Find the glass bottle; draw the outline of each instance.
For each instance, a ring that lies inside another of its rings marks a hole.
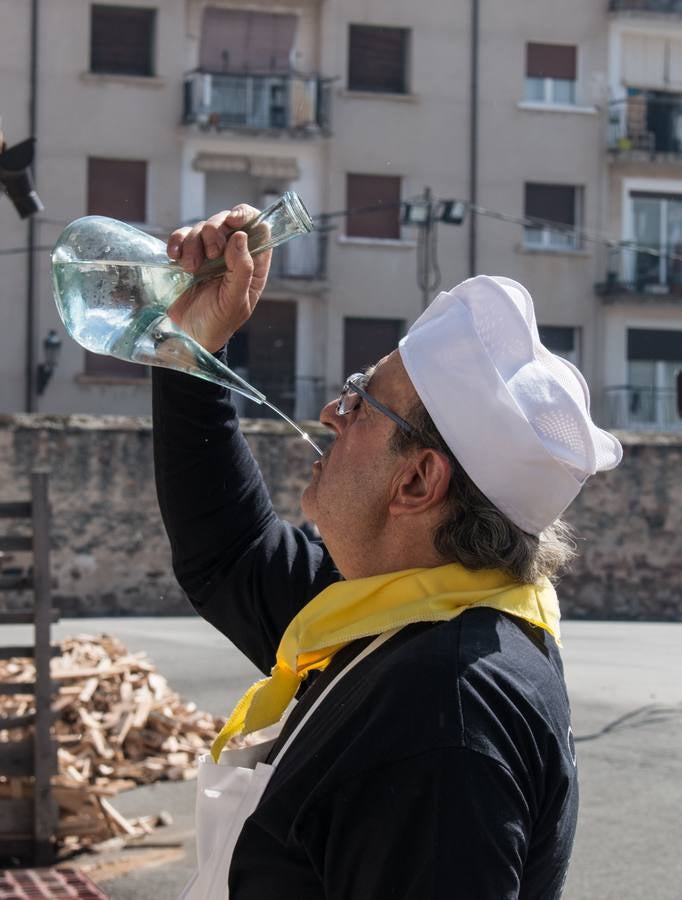
[[[107,217],[89,216],[75,220],[63,231],[52,253],[53,282],[56,305],[67,332],[87,350],[132,362],[175,369],[230,388],[257,403],[269,406],[292,425],[321,453],[318,447],[283,413],[271,404],[264,395],[202,347],[173,322],[166,313],[168,307],[184,293],[213,278],[221,277],[226,269],[224,257],[207,261],[192,275],[167,257],[166,244],[130,225]],[[313,224],[300,198],[293,192],[288,192],[240,229],[247,233],[249,252],[254,255],[279,245],[300,234],[312,232]]]

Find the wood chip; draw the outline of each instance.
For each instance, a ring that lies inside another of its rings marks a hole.
[[[116,639],[108,635],[93,636],[84,634],[64,639],[60,645],[61,654],[53,658],[51,675],[58,688],[53,699],[54,737],[57,748],[58,773],[53,780],[53,793],[60,812],[58,839],[64,847],[76,850],[112,841],[117,845],[144,836],[156,825],[156,817],[148,816],[128,821],[107,799],[135,786],[161,780],[189,780],[197,776],[197,759],[221,728],[223,721],[196,709],[195,703],[185,703],[142,653],[131,653]],[[0,681],[29,682],[36,676],[32,659],[16,658],[0,662]],[[13,800],[33,797],[31,778],[0,779],[0,818],[4,798]],[[32,699],[18,695],[0,695],[0,716],[15,717],[33,712]],[[32,735],[33,726],[0,731],[0,743],[23,740]]]

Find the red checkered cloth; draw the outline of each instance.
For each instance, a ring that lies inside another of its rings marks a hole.
[[[74,867],[57,868],[12,870],[0,870],[0,900],[76,900],[108,900],[107,896],[85,875]]]

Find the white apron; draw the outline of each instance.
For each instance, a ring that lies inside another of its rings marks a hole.
[[[237,749],[223,749],[217,765],[209,753],[202,755],[199,760],[196,806],[196,827],[197,869],[181,894],[180,900],[229,900],[228,876],[235,845],[246,820],[255,810],[277,766],[309,718],[341,678],[363,659],[396,633],[398,628],[380,635],[353,659],[329,684],[316,700],[296,727],[271,764],[265,763],[283,724],[283,720],[259,733],[264,739],[254,745]]]

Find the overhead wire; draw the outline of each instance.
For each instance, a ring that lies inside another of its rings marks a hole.
[[[669,252],[664,249],[645,245],[633,240],[623,239],[583,227],[577,227],[536,217],[514,215],[454,198],[454,202],[461,203],[465,211],[469,213],[528,228],[543,228],[573,237],[573,244],[576,249],[586,242],[613,250],[627,250],[652,256],[682,262],[682,254]],[[408,205],[417,206],[424,205],[423,195],[419,195],[388,204],[384,203],[320,213],[312,217],[322,229],[329,230],[329,220],[356,215],[402,208]],[[28,247],[0,248],[0,256],[12,255],[28,252]],[[37,220],[39,224],[64,227],[67,223],[63,221],[39,216]],[[145,223],[150,230],[161,233],[170,233],[175,227],[167,227],[149,223]],[[33,249],[40,252],[53,250],[52,246],[38,246]],[[432,248],[432,262],[438,268],[434,242]],[[436,207],[444,201],[436,199],[431,201],[431,205]],[[195,224],[200,219],[186,221],[184,225]],[[417,222],[413,227],[420,227]]]

